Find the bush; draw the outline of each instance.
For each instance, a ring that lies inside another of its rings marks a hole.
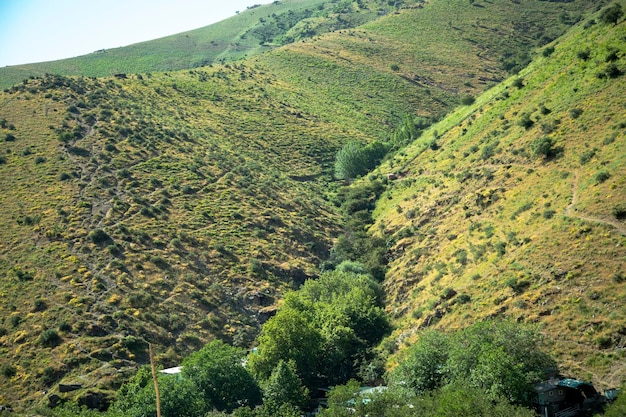
[[[616,24],[621,19],[624,14],[621,4],[615,3],[609,7],[605,8],[600,15],[600,21],[605,24]]]
[[[56,330],[52,329],[48,329],[41,333],[38,340],[40,344],[46,347],[54,347],[61,343],[61,338]]]
[[[577,57],[582,60],[585,61],[586,61],[590,58],[591,54],[591,51],[589,47],[588,47],[583,50],[577,52]]]
[[[535,157],[542,157],[546,159],[550,159],[556,156],[560,153],[560,149],[555,147],[555,143],[553,139],[548,137],[542,137],[534,140],[530,145],[531,150],[531,154]]]
[[[345,145],[342,149],[337,152],[335,162],[335,177],[339,179],[351,179],[362,175],[377,165],[387,153],[389,149],[387,145],[377,141],[371,143],[365,146],[355,141],[351,141]]]
[[[548,57],[554,53],[555,49],[553,46],[549,46],[551,47],[547,47],[542,51],[542,55],[545,57]]]
[[[101,229],[94,229],[94,230],[90,232],[89,237],[88,235],[89,240],[95,244],[101,244],[109,241],[112,240],[108,234],[104,231]]]
[[[10,134],[6,134],[5,138],[4,139],[5,142],[12,142],[16,140],[16,137],[14,135]]]
[[[622,75],[623,71],[614,63],[610,63],[604,70],[600,71],[597,73],[597,77],[601,79],[613,79],[618,77]]]
[[[569,114],[572,119],[576,119],[582,115],[583,111],[582,109],[578,108],[574,108],[569,111]]]
[[[523,88],[524,86],[524,79],[518,77],[513,80],[512,85],[513,86],[519,89]]]
[[[626,203],[623,203],[613,207],[612,213],[616,219],[621,220],[626,219]]]
[[[533,126],[535,122],[530,118],[530,114],[528,113],[524,113],[523,115],[522,113],[520,120],[518,121],[518,125],[528,130],[529,129]]]
[[[11,365],[7,364],[3,364],[0,368],[0,372],[3,376],[7,378],[11,378],[16,375],[17,371],[15,367]]]
[[[471,105],[475,102],[475,98],[473,96],[469,95],[465,95],[460,98],[461,105]]]
[[[599,184],[604,182],[610,178],[610,174],[606,171],[601,171],[597,173],[595,177],[595,181]]]

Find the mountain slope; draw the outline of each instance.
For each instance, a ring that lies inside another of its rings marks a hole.
[[[483,94],[474,105],[461,107],[433,127],[405,151],[380,168],[379,175],[395,171],[401,179],[389,183],[388,189],[379,201],[373,233],[390,241],[390,268],[385,283],[390,305],[400,327],[394,337],[408,344],[423,327],[456,328],[486,317],[504,316],[541,325],[551,349],[566,372],[595,382],[599,387],[618,386],[626,379],[623,348],[626,341],[624,299],[626,244],[625,201],[626,160],[623,150],[626,143],[625,92],[626,76],[625,24],[603,24],[597,14],[540,51],[531,65],[512,78]]]
[[[398,1],[392,6],[382,1],[368,1],[356,9],[349,3],[324,0],[281,0],[268,4],[253,6],[235,16],[202,28],[124,47],[99,50],[84,56],[48,62],[11,66],[0,68],[0,88],[7,88],[27,78],[49,74],[100,77],[123,73],[140,73],[194,68],[210,64],[236,60],[266,52],[280,45],[339,29],[353,27],[378,17],[380,13],[388,13],[406,4],[414,4],[415,0]]]
[[[1,401],[25,408],[48,401],[39,394],[41,390],[58,393],[58,383],[80,383],[85,390],[110,395],[147,357],[147,342],[154,343],[159,364],[173,367],[183,355],[217,337],[245,347],[281,298],[282,292],[315,275],[342,226],[338,210],[326,197],[336,186],[331,176],[335,152],[351,139],[364,143],[386,138],[407,113],[437,118],[454,108],[462,95],[476,95],[505,76],[512,49],[516,59],[567,28],[558,15],[578,16],[596,4],[583,0],[567,3],[532,1],[521,6],[508,1],[478,3],[439,1],[401,10],[355,29],[334,32],[237,63],[175,72],[139,74],[97,79],[49,75],[27,80],[0,95],[0,198],[3,226],[0,253],[0,302]],[[342,5],[356,14],[365,11],[355,2]],[[526,30],[530,13],[537,31]],[[491,26],[475,21],[493,15]]]

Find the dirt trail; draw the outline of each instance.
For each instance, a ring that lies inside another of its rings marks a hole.
[[[579,181],[579,172],[574,172],[574,180],[572,184],[572,195],[570,203],[565,209],[564,214],[565,216],[582,220],[587,222],[598,223],[610,226],[616,229],[622,235],[626,236],[626,225],[616,220],[596,217],[576,212],[575,206],[578,202],[579,197],[578,193]]]

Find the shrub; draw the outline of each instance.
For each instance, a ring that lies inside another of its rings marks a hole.
[[[530,114],[528,113],[524,113],[523,115],[522,113],[520,120],[518,121],[518,125],[528,130],[529,129],[533,126],[535,122],[530,118]]]
[[[543,216],[545,219],[549,219],[553,218],[557,211],[550,209],[543,211]]]
[[[598,183],[602,183],[604,182],[610,178],[610,174],[606,171],[601,171],[597,173],[595,177],[595,181]]]
[[[258,277],[262,277],[266,275],[262,262],[257,259],[253,259],[250,261],[249,268],[249,272],[253,275]]]
[[[56,330],[52,329],[48,329],[41,333],[38,340],[40,344],[46,347],[54,347],[61,343],[61,338]]]
[[[456,300],[457,304],[461,304],[460,305],[469,303],[470,301],[471,303],[471,296],[465,293],[461,294],[456,298]]]
[[[58,326],[58,330],[62,332],[69,332],[72,330],[72,326],[66,321],[62,321]]]
[[[586,61],[590,58],[591,52],[590,48],[588,47],[583,50],[577,52],[577,57],[582,60],[585,61]]]
[[[95,244],[101,244],[107,242],[111,240],[110,236],[104,231],[101,229],[94,229],[94,230],[90,232],[89,237],[88,235],[89,240]]]
[[[547,47],[542,51],[542,55],[545,57],[548,57],[554,53],[555,49],[553,46],[549,46],[551,47]]]
[[[395,72],[400,70],[400,68],[398,64],[391,64],[390,67],[391,70]]]
[[[40,164],[45,162],[47,160],[42,156],[37,156],[35,159],[35,164]]]
[[[16,328],[22,321],[22,317],[18,315],[11,315],[9,318],[9,324],[10,324],[12,328]]]
[[[11,378],[16,375],[17,371],[15,367],[11,365],[7,364],[3,364],[0,368],[0,372],[3,376],[7,378]]]
[[[475,102],[475,98],[473,96],[469,95],[465,95],[461,97],[460,101],[462,105],[471,105]]]
[[[519,89],[523,88],[524,86],[524,79],[518,77],[513,80],[512,85],[513,86]]]
[[[591,160],[596,153],[597,149],[596,150],[595,148],[585,152],[581,155],[579,160],[581,165],[584,165]]]
[[[542,137],[534,140],[530,145],[531,150],[531,154],[535,157],[542,157],[548,159],[552,158],[556,156],[560,153],[560,150],[554,146],[555,144],[554,139],[547,137]]]
[[[626,219],[626,203],[623,203],[613,207],[612,213],[616,219],[621,220]]]
[[[33,309],[35,312],[39,312],[43,311],[47,309],[47,304],[44,299],[37,298],[34,302]]]
[[[569,111],[569,114],[572,119],[576,119],[582,115],[583,111],[582,109],[578,108],[574,108]]]
[[[604,70],[600,71],[596,74],[598,78],[603,79],[611,79],[616,78],[622,75],[623,73],[621,69],[614,63],[610,63]]]
[[[621,19],[624,14],[621,4],[615,3],[609,7],[605,8],[600,15],[600,21],[605,24],[616,24]]]
[[[5,142],[12,142],[16,140],[16,137],[14,135],[10,134],[6,134],[5,138],[4,139]]]
[[[490,144],[484,146],[481,153],[481,157],[483,160],[487,160],[495,154],[496,146],[492,144]]]

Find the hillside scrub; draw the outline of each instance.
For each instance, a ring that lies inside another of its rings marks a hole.
[[[4,217],[0,251],[0,328],[0,365],[11,377],[0,377],[0,402],[23,411],[58,393],[59,383],[85,381],[77,399],[93,390],[109,396],[147,361],[147,343],[155,345],[159,363],[170,367],[215,338],[247,348],[289,291],[323,271],[370,273],[383,287],[397,333],[416,327],[446,328],[492,315],[546,323],[567,367],[602,379],[620,377],[612,368],[621,358],[612,348],[621,346],[623,315],[618,307],[623,257],[623,136],[622,103],[624,53],[618,26],[599,21],[602,2],[493,1],[435,0],[424,3],[380,1],[332,2],[288,0],[243,12],[229,28],[240,36],[242,19],[255,26],[262,12],[281,14],[311,8],[311,19],[291,27],[288,36],[309,31],[325,32],[257,56],[252,53],[273,48],[251,35],[234,43],[227,33],[170,37],[168,46],[155,55],[142,54],[141,48],[125,49],[123,77],[60,76],[56,68],[7,88],[0,96],[0,203]],[[336,152],[351,141],[367,146],[377,141],[398,151],[354,183],[354,199],[333,178]],[[370,373],[375,381],[382,361],[367,350],[356,371],[348,358],[356,352],[345,347],[331,351],[337,375]],[[296,311],[284,322],[315,335],[310,351],[327,347],[329,338],[355,343],[360,353],[363,337],[350,332],[322,335]],[[529,145],[537,137],[548,137],[565,148],[561,158],[533,157]],[[572,32],[579,39],[559,38],[548,56],[531,50],[555,38],[580,18]],[[180,58],[180,42],[203,50],[189,62]],[[522,88],[500,83],[508,71],[519,71]],[[198,66],[213,52],[223,56],[225,65]],[[133,53],[164,70],[133,67]],[[264,375],[288,375],[284,363],[277,372],[278,360]],[[50,328],[59,334],[50,345],[39,337]],[[114,52],[86,57],[96,67]],[[464,95],[476,98],[473,104],[457,106]],[[575,52],[589,48],[587,60],[577,59]],[[46,308],[32,308],[36,299],[45,299]],[[516,123],[526,113],[529,129]],[[248,51],[251,58],[229,63]],[[294,360],[296,370],[309,366]],[[522,69],[529,57],[538,61]],[[334,30],[335,23],[353,29]],[[188,70],[173,71],[181,62]]]

